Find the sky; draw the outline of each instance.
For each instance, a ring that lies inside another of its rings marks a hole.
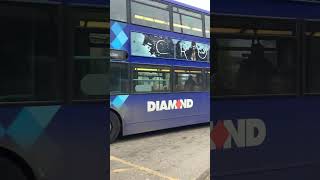
[[[187,4],[193,6],[209,11],[210,11],[210,0],[173,0],[175,1]]]

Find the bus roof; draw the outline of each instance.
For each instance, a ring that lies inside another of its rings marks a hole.
[[[215,1],[215,3],[212,3],[211,12],[217,14],[230,14],[250,16],[278,17],[282,18],[315,19],[320,19],[320,0],[313,1],[307,0],[280,0],[276,1],[272,0],[260,0],[250,1],[228,0],[224,0],[222,1]]]
[[[210,14],[210,11],[209,11],[205,9],[203,9],[199,7],[194,6],[190,4],[184,3],[182,1],[176,0],[162,0],[179,6],[185,7],[189,9],[195,10],[206,14]]]

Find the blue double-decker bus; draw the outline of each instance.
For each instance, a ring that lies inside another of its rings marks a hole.
[[[210,17],[209,12],[174,1],[144,0],[111,0],[110,44],[111,54],[110,82],[112,86],[110,88],[110,140],[114,141],[120,134],[124,136],[139,133],[200,123],[209,122],[209,83],[210,67],[209,63],[210,33]]]
[[[107,118],[108,86],[107,74],[109,63],[109,49],[108,45],[109,37],[109,9],[106,1],[92,0],[20,1],[0,1],[0,57],[1,61],[0,70],[0,180],[68,180],[108,179],[108,138],[109,131]]]
[[[320,37],[320,4],[315,1],[274,1],[268,0],[246,1],[231,0],[223,1],[214,0],[211,19],[212,33],[211,43],[212,51],[212,62],[211,115],[212,124],[211,139],[211,178],[215,180],[236,180],[305,179],[319,179],[320,157],[320,144],[318,138],[318,133],[320,129],[319,114],[320,99],[319,94],[320,81],[319,77]]]

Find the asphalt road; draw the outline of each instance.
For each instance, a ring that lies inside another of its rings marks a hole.
[[[111,180],[209,180],[210,149],[209,128],[209,124],[199,125],[173,129],[124,137],[110,145],[110,164]]]

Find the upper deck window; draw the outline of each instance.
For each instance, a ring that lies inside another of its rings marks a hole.
[[[205,33],[207,38],[210,38],[210,16],[205,15]]]
[[[136,24],[164,30],[170,30],[170,17],[168,8],[169,6],[165,4],[157,2],[150,0],[133,0],[131,3],[131,15],[132,23]]]
[[[193,12],[178,8],[174,7],[173,10],[173,24],[174,32],[177,32],[185,34],[198,36],[203,37],[203,25],[202,21],[201,14]]]
[[[111,9],[110,7],[110,13],[111,19],[125,22],[127,21],[127,0],[111,0],[110,5]]]

